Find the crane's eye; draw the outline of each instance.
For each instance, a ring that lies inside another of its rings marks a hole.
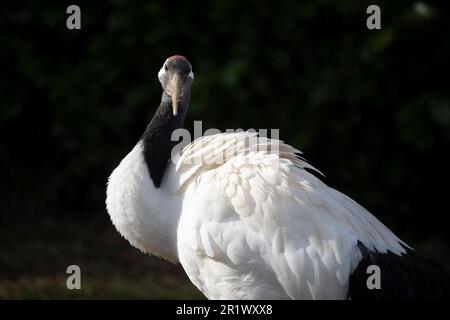
[[[164,68],[165,69],[163,70],[168,71],[168,67],[165,63]]]

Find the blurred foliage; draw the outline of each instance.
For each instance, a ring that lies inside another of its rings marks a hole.
[[[74,220],[45,218],[30,225],[15,225],[7,227],[0,226],[1,239],[0,250],[5,254],[0,255],[0,299],[124,299],[204,299],[203,295],[190,282],[181,267],[150,256],[132,248],[110,225],[103,222],[94,222],[89,218]],[[68,290],[66,283],[68,275],[66,271],[68,266],[75,264],[81,267],[81,290]]]
[[[2,221],[29,222],[47,216],[59,219],[63,216],[84,217],[98,216],[107,219],[104,208],[105,186],[108,175],[137,141],[158,105],[162,93],[156,74],[167,56],[183,53],[192,62],[196,77],[192,90],[192,99],[186,127],[191,128],[194,120],[203,120],[203,128],[280,128],[281,139],[304,151],[307,159],[327,176],[326,182],[356,199],[405,239],[418,242],[433,236],[443,239],[447,233],[448,210],[443,208],[449,189],[450,103],[448,79],[450,43],[450,12],[443,2],[376,1],[382,9],[382,29],[370,31],[366,27],[366,1],[296,0],[270,2],[220,0],[187,2],[111,0],[98,2],[79,1],[82,13],[82,30],[68,31],[66,24],[68,2],[3,2],[0,11],[0,131],[0,162],[3,168],[0,185],[2,197]]]

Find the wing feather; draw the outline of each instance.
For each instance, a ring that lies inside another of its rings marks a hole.
[[[271,297],[303,299],[314,298],[345,298],[349,276],[361,258],[356,246],[359,240],[368,248],[374,248],[381,252],[391,251],[399,255],[403,252],[402,241],[366,210],[350,198],[329,187],[305,169],[316,170],[298,155],[302,153],[281,141],[258,137],[253,133],[247,133],[221,134],[198,139],[184,149],[176,166],[177,173],[180,177],[180,192],[185,192],[185,201],[178,231],[180,260],[192,281],[210,298],[229,298],[230,291],[242,298],[258,298]],[[213,285],[210,279],[217,277],[218,267],[221,274],[220,285]],[[200,159],[208,161],[193,161]]]

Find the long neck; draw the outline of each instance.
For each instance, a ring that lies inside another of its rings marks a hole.
[[[156,188],[160,187],[164,174],[166,168],[170,159],[172,150],[177,143],[171,139],[173,131],[182,127],[188,107],[190,96],[189,91],[185,94],[183,99],[179,103],[178,109],[179,111],[177,116],[173,115],[171,98],[164,91],[163,93],[161,103],[150,123],[148,125],[141,139],[143,141],[144,151],[144,156],[150,176]]]

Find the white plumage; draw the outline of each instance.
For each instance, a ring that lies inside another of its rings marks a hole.
[[[254,133],[235,133],[202,137],[185,147],[177,163],[171,163],[166,170],[166,178],[160,188],[155,188],[150,180],[146,164],[142,156],[142,142],[138,143],[110,176],[107,193],[107,209],[116,228],[133,246],[175,262],[180,261],[191,281],[210,299],[331,299],[346,298],[349,276],[362,258],[356,242],[361,241],[367,248],[383,252],[389,250],[397,255],[404,252],[400,240],[372,215],[354,201],[328,186],[303,168],[313,168],[296,155],[299,151],[281,142],[265,138],[256,138]],[[269,152],[271,143],[279,147],[279,153]],[[233,156],[225,156],[231,149]],[[257,142],[249,146],[248,140]]]

